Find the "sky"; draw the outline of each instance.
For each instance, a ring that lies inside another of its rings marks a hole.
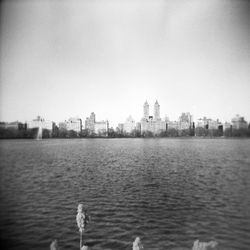
[[[125,1],[119,0],[61,0],[21,0],[17,1],[1,1],[0,52],[0,121],[29,121],[39,115],[48,120],[58,122],[77,116],[84,120],[94,111],[98,120],[108,119],[112,126],[123,123],[130,114],[138,122],[143,116],[143,104],[147,100],[150,106],[150,113],[153,114],[153,105],[157,99],[161,107],[161,119],[167,116],[172,120],[177,120],[182,112],[190,112],[197,119],[204,116],[229,122],[237,113],[243,116],[250,123],[250,1],[244,0],[129,0]]]

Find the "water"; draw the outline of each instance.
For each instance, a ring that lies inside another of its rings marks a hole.
[[[52,239],[58,239],[61,249],[79,249],[79,235],[75,220],[77,206],[80,201],[85,204],[92,216],[92,222],[84,237],[93,250],[114,249],[118,250],[132,249],[132,243],[136,236],[140,236],[146,249],[154,250],[177,249],[191,249],[194,240],[199,239],[203,241],[215,240],[219,242],[220,249],[250,249],[250,140],[226,139],[85,139],[62,140],[0,140],[1,187],[0,196],[0,221],[1,243],[5,245],[5,249],[25,250],[32,249],[48,249]]]

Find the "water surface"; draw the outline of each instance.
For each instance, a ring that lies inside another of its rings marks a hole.
[[[107,249],[132,249],[132,242],[136,236],[141,236],[145,249],[155,250],[176,249],[191,249],[194,240],[199,239],[203,241],[214,240],[218,241],[221,249],[249,249],[250,241],[250,140],[230,139],[166,139],[61,139],[34,141],[36,140],[0,140],[0,147],[1,180],[0,201],[0,224],[1,242],[6,245],[5,249],[25,250],[30,249],[49,249],[50,242],[54,239],[58,239],[61,249],[79,249],[79,235],[75,220],[77,206],[80,201],[85,204],[92,216],[92,222],[85,234],[85,239],[93,250]]]

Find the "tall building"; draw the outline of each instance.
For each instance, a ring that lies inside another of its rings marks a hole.
[[[147,101],[144,103],[143,110],[143,118],[147,119],[149,116],[149,105]]]
[[[95,133],[95,114],[93,111],[90,115],[90,117],[87,117],[85,121],[85,129],[87,129],[91,135],[92,134]]]
[[[117,129],[117,130],[119,133],[123,133],[124,128],[124,124],[123,123],[119,123]]]
[[[154,119],[156,120],[160,120],[161,119],[160,116],[160,106],[157,100],[156,101],[154,105]]]
[[[133,116],[129,116],[126,120],[124,124],[123,129],[124,133],[126,133],[130,134],[131,132],[135,130],[135,120],[131,117]]]
[[[162,132],[166,131],[166,122],[161,120],[160,115],[160,106],[157,100],[154,105],[154,116],[150,116],[149,113],[149,106],[147,102],[148,101],[146,101],[143,106],[143,117],[141,120],[141,134],[143,135],[148,133],[152,133],[153,135],[157,135],[161,133]]]
[[[193,116],[188,112],[184,113],[183,112],[179,118],[179,128],[180,130],[184,130],[192,128],[193,122]]]
[[[93,111],[90,115],[90,117],[86,118],[85,123],[85,127],[88,131],[90,135],[94,135],[94,134],[103,136],[107,136],[108,134],[109,127],[109,123],[106,119],[106,121],[96,121],[96,117],[94,112]]]

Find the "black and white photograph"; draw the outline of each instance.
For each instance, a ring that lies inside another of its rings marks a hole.
[[[246,0],[2,0],[0,4],[0,247],[5,250],[199,250],[250,250],[250,1]]]

